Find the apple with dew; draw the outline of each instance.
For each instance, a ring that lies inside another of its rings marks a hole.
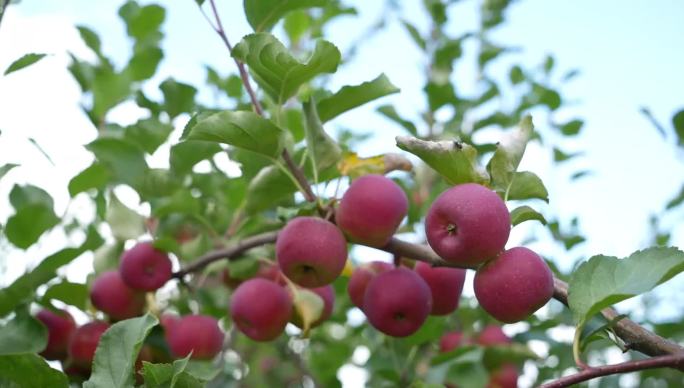
[[[472,183],[467,183],[452,187],[439,195],[430,208],[427,214],[425,224],[428,243],[437,254],[446,261],[466,266],[476,266],[497,255],[503,250],[508,239],[511,227],[510,215],[504,202],[495,192],[481,185]]]
[[[320,218],[312,217],[296,217],[288,222],[278,236],[276,243],[276,255],[278,264],[283,274],[298,285],[309,288],[320,287],[332,283],[343,271],[347,257],[347,250],[346,241],[341,231],[332,223]]]
[[[354,180],[343,196],[336,212],[336,223],[351,241],[374,247],[381,247],[387,244],[408,212],[408,199],[402,188],[390,179],[382,175],[372,174],[360,177]]]
[[[240,331],[250,338],[256,341],[270,341],[276,338],[284,331],[285,327],[292,316],[293,305],[291,296],[284,288],[275,282],[260,278],[253,278],[242,283],[235,291],[231,297],[230,310],[231,317]]]
[[[414,269],[425,281],[430,288],[432,297],[432,308],[431,315],[435,315],[440,316],[449,314],[456,310],[459,304],[459,300],[463,289],[466,273],[465,269],[442,267],[434,267],[427,263],[423,262],[417,262]]]
[[[429,287],[421,277],[410,269],[400,267],[382,273],[373,278],[368,285],[364,297],[363,310],[372,326],[385,334],[396,337],[403,337],[413,334],[421,327],[432,309],[432,299]]]
[[[348,289],[347,287],[348,294],[353,304],[357,307],[362,308],[365,292],[369,282],[376,276],[381,273],[388,271],[394,268],[392,264],[380,261],[375,261],[363,264],[354,269],[348,283]]]
[[[499,321],[507,323],[514,323],[525,319],[547,303],[552,298],[554,290],[553,274],[542,258],[533,251],[524,247],[515,247],[504,252],[478,269],[474,279],[474,289],[475,295],[482,308]]]

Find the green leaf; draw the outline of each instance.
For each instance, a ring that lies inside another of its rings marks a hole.
[[[412,136],[418,136],[418,132],[416,126],[410,121],[404,119],[399,115],[394,106],[390,105],[386,105],[378,108],[377,111],[390,120],[398,124],[408,131]]]
[[[145,218],[126,206],[119,200],[113,192],[110,194],[110,200],[107,208],[106,221],[109,225],[113,235],[117,240],[124,241],[130,239],[135,239],[145,233]]]
[[[525,75],[521,67],[517,65],[515,65],[510,69],[509,74],[509,78],[510,82],[514,85],[516,85],[524,81],[525,79]]]
[[[584,123],[584,121],[576,119],[572,120],[567,123],[562,125],[560,128],[561,133],[562,133],[567,136],[574,136],[578,134],[579,134]]]
[[[306,83],[319,74],[335,72],[341,60],[341,55],[338,49],[332,43],[322,40],[317,41],[313,54],[306,63],[302,63],[295,59],[285,46],[272,35],[267,33],[258,33],[245,36],[242,41],[236,45],[232,52],[233,57],[247,64],[254,78],[264,90],[270,96],[280,105],[296,94],[300,86]]]
[[[330,2],[327,0],[244,0],[244,6],[245,14],[249,23],[255,32],[268,31],[284,16],[291,11],[304,8],[321,7],[326,5]]]
[[[145,173],[148,167],[142,150],[131,142],[121,139],[105,137],[94,140],[85,147],[93,152],[99,162],[108,169],[113,178],[121,182],[126,183],[134,187],[141,184],[145,177]]]
[[[192,112],[195,106],[195,96],[197,92],[196,88],[190,85],[178,82],[171,78],[168,78],[159,86],[164,96],[164,109],[172,119],[184,112]]]
[[[191,172],[193,167],[199,162],[210,158],[217,153],[221,151],[221,147],[216,143],[201,141],[191,141],[189,140],[172,145],[170,152],[170,168],[177,174],[186,174]]]
[[[157,119],[150,118],[138,120],[138,122],[125,128],[125,137],[129,140],[143,149],[147,153],[151,155],[167,140],[173,129],[173,126],[161,122]]]
[[[312,17],[307,11],[301,10],[289,13],[284,19],[283,27],[290,41],[290,47],[295,47],[304,35],[311,27]]]
[[[548,202],[548,192],[540,178],[536,174],[526,171],[521,172],[515,172],[513,176],[512,182],[507,193],[506,200],[512,200],[541,199]]]
[[[669,201],[668,202],[666,206],[666,210],[669,210],[674,208],[677,207],[683,203],[684,203],[684,184],[680,189],[679,193]]]
[[[406,20],[402,20],[401,22],[404,27],[416,45],[423,50],[425,50],[427,46],[425,39],[423,38],[421,34],[415,26]]]
[[[680,146],[684,146],[684,109],[676,113],[672,118],[672,124],[678,139],[678,143]]]
[[[346,86],[342,88],[334,94],[319,101],[317,105],[318,113],[321,121],[325,122],[345,112],[374,100],[392,94],[397,93],[401,90],[393,85],[384,73],[373,80],[354,86]]]
[[[545,226],[547,222],[543,215],[539,213],[529,206],[525,205],[526,206],[521,206],[511,211],[511,222],[513,226],[517,225],[523,222],[532,220],[536,220],[540,222]]]
[[[273,158],[277,157],[283,149],[283,130],[268,120],[263,118],[252,112],[244,111],[224,111],[199,118],[194,126],[190,130],[186,140],[200,140],[218,142],[249,150]]]
[[[32,387],[43,387],[68,388],[68,383],[67,376],[61,372],[49,366],[45,359],[35,354],[25,354],[4,356],[0,356],[0,386],[9,388]]]
[[[181,388],[204,387],[204,381],[193,376],[186,371],[190,355],[182,359],[176,360],[171,364],[152,364],[147,362],[143,362],[143,374],[146,387],[155,388],[159,387],[170,388]]]
[[[89,290],[86,284],[78,283],[74,283],[67,281],[63,281],[63,282],[55,284],[49,287],[42,298],[43,304],[49,304],[51,300],[57,300],[76,307],[85,312],[88,306],[89,294]]]
[[[42,204],[32,204],[23,207],[13,215],[9,217],[5,226],[5,234],[8,240],[16,246],[20,248],[25,249],[37,242],[41,235],[56,225],[60,222],[60,218],[55,214],[53,209]]]
[[[310,157],[315,168],[315,175],[317,178],[317,172],[324,170],[329,167],[333,166],[342,158],[342,151],[338,144],[325,132],[318,115],[315,102],[312,97],[310,101],[303,104],[303,108],[306,120],[305,130],[308,154]]]
[[[14,168],[19,166],[18,164],[8,163],[0,167],[0,179],[2,179],[8,172]]]
[[[602,256],[595,256],[583,263],[574,272],[569,284],[569,305],[573,313],[574,318],[581,326],[590,318],[602,309],[619,302],[649,291],[658,285],[670,279],[684,270],[684,253],[676,248],[655,247],[633,253],[627,258],[621,260],[614,257]]]
[[[19,309],[13,318],[0,326],[0,356],[27,353],[37,353],[43,351],[47,345],[48,335],[47,329],[41,322],[29,315],[27,309]]]
[[[10,202],[16,210],[20,210],[25,207],[31,205],[42,205],[48,208],[53,208],[54,203],[52,197],[44,190],[36,186],[35,186],[29,184],[24,186],[14,185],[9,195]]]
[[[78,248],[66,248],[57,252],[41,261],[39,265],[30,272],[21,276],[10,285],[4,289],[0,289],[0,317],[4,316],[15,309],[16,306],[31,300],[38,286],[48,282],[56,276],[56,271],[61,267],[69,263],[86,251],[95,249],[103,243],[102,239],[94,228],[89,228],[86,240],[82,246]]]
[[[31,53],[27,54],[16,60],[5,70],[4,75],[7,75],[13,72],[17,71],[34,64],[44,58],[48,54],[41,54]]]
[[[152,4],[141,7],[134,1],[127,1],[119,10],[119,15],[126,23],[128,35],[136,40],[136,46],[150,46],[156,44],[162,37],[160,28],[165,18],[166,10],[160,5]]]
[[[158,324],[157,318],[147,313],[145,316],[129,319],[115,323],[103,334],[98,345],[93,362],[93,370],[89,380],[83,384],[84,388],[109,387],[114,388],[126,388],[134,385],[134,377],[135,361],[145,339],[154,326]]]
[[[95,161],[93,164],[82,171],[75,176],[69,181],[68,188],[71,198],[82,192],[92,189],[100,189],[105,187],[109,180],[109,174],[107,169],[101,164]]]
[[[477,159],[477,152],[473,146],[455,141],[426,141],[411,137],[399,136],[396,138],[397,146],[402,149],[416,155],[446,179],[450,184],[455,185],[463,183],[473,182],[482,184],[488,181],[487,173],[478,166]]]
[[[249,183],[247,190],[245,209],[248,214],[253,214],[258,212],[280,204],[288,204],[292,202],[293,194],[298,190],[292,182],[280,169],[275,166],[269,166],[262,169]]]
[[[103,121],[107,112],[130,96],[132,88],[132,81],[127,72],[119,73],[108,67],[101,66],[94,68],[92,80],[93,105],[90,113],[96,120]]]
[[[82,39],[86,45],[88,47],[96,54],[100,57],[102,57],[101,46],[101,42],[96,32],[85,26],[81,25],[76,27]]]
[[[521,120],[516,131],[509,133],[507,138],[503,139],[498,145],[494,154],[487,166],[487,170],[491,177],[491,182],[494,189],[503,193],[507,193],[512,185],[516,171],[523,156],[527,143],[531,139],[533,132],[532,118],[528,115]]]

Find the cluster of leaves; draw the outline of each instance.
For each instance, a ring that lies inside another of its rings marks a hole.
[[[564,230],[545,204],[549,201],[547,188],[533,171],[517,171],[527,144],[534,139],[549,145],[558,164],[579,156],[562,150],[557,139],[579,135],[584,123],[578,119],[558,123],[553,117],[563,106],[563,97],[549,80],[557,78],[550,55],[538,69],[511,63],[506,80],[499,80],[491,66],[512,51],[489,37],[503,21],[509,1],[483,1],[478,29],[453,36],[447,30],[449,1],[424,0],[430,30],[425,31],[397,13],[388,15],[386,22],[399,21],[425,56],[425,104],[422,112],[399,112],[394,105],[381,105],[376,111],[407,133],[395,139],[399,148],[413,154],[427,165],[413,168],[403,156],[381,155],[361,159],[352,149],[361,135],[332,136],[327,130],[337,117],[360,106],[400,91],[385,75],[334,91],[325,90],[322,80],[342,66],[342,54],[334,44],[322,39],[325,25],[356,11],[338,2],[321,0],[293,1],[245,0],[245,14],[255,33],[245,36],[229,54],[246,65],[259,87],[259,104],[264,106],[264,114],[253,111],[251,97],[238,74],[225,75],[207,66],[207,86],[225,98],[216,106],[200,102],[197,87],[170,78],[154,86],[151,80],[163,58],[161,46],[165,8],[128,1],[118,11],[133,45],[125,67],[118,69],[104,53],[97,33],[84,25],[77,30],[97,59],[90,63],[73,55],[69,69],[83,91],[83,108],[98,135],[87,147],[95,160],[68,183],[69,196],[90,198],[96,216],[84,225],[71,216],[57,217],[51,195],[34,185],[14,186],[9,199],[15,211],[2,228],[6,240],[24,250],[56,226],[84,236],[82,245],[57,251],[0,292],[0,316],[7,317],[0,333],[0,371],[17,371],[0,378],[20,385],[28,375],[51,386],[64,386],[67,380],[36,355],[47,343],[45,328],[27,314],[30,302],[50,307],[56,301],[88,311],[88,287],[58,278],[57,270],[88,251],[93,253],[96,274],[114,268],[126,241],[152,234],[156,246],[176,254],[182,266],[218,245],[229,244],[257,233],[279,229],[291,217],[311,213],[335,201],[335,197],[313,204],[299,200],[295,193],[302,189],[283,159],[285,151],[318,191],[363,174],[407,170],[413,173],[396,175],[411,201],[408,221],[401,232],[420,232],[422,219],[434,197],[448,186],[472,181],[487,185],[513,203],[512,224],[533,221],[568,250],[584,240],[575,228]],[[430,318],[419,332],[402,340],[384,337],[366,325],[349,325],[348,313],[352,306],[346,294],[346,277],[334,282],[337,300],[332,318],[307,339],[288,337],[267,345],[257,344],[241,336],[231,336],[232,348],[219,366],[193,364],[186,359],[167,364],[144,364],[143,375],[146,386],[199,386],[208,381],[221,387],[239,380],[250,386],[274,386],[313,378],[321,386],[339,386],[338,372],[347,363],[367,369],[371,385],[438,384],[451,379],[465,386],[483,386],[488,372],[505,360],[536,365],[539,383],[574,365],[568,344],[550,339],[549,328],[578,324],[578,340],[599,350],[609,344],[611,325],[594,316],[604,307],[649,290],[684,270],[682,252],[666,248],[641,251],[624,260],[600,256],[583,263],[570,279],[570,313],[553,304],[543,319],[530,318],[529,329],[515,338],[520,343],[542,339],[557,362],[547,363],[523,345],[491,350],[470,345],[437,357],[435,343],[443,332],[457,327],[469,333],[491,321],[475,304],[463,302],[457,313],[446,318]],[[103,337],[88,386],[131,386],[135,357],[143,342],[153,337],[157,319],[149,315],[116,323]],[[234,261],[207,268],[191,285],[168,296],[168,306],[181,313],[196,312],[224,318],[229,294],[218,278],[225,265],[236,278],[249,278],[258,268],[258,257],[273,255],[270,248],[262,248]],[[453,71],[473,57],[479,73],[476,92],[471,95],[454,88]],[[136,123],[123,126],[108,120],[108,112],[122,103],[134,103],[146,112]],[[115,194],[122,185],[133,189],[150,211],[144,216],[125,205]],[[169,147],[168,168],[151,168],[147,160],[164,147]],[[240,175],[228,176],[218,161],[226,154],[240,166]],[[502,130],[498,144],[476,142],[478,131]],[[32,53],[14,63],[4,74],[25,68],[43,57]],[[549,128],[534,129],[529,113],[548,118]],[[180,142],[173,143],[174,126],[187,120]],[[281,22],[287,45],[270,32]],[[161,98],[157,101],[144,91],[158,86]],[[359,349],[367,349],[371,356],[365,361],[354,356]],[[17,165],[0,166],[0,178]],[[573,72],[559,76],[561,84],[575,76]],[[514,104],[502,110],[503,96]],[[406,118],[418,114],[420,122]]]

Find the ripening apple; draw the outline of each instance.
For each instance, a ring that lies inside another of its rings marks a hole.
[[[71,338],[68,349],[69,356],[74,366],[81,368],[90,369],[98,345],[101,337],[109,327],[108,323],[100,321],[92,321],[76,329]]]
[[[400,267],[382,273],[373,278],[368,285],[364,297],[363,310],[372,326],[385,334],[396,337],[404,337],[412,334],[420,328],[428,316],[432,308],[432,300],[429,287],[421,277],[410,269]]]
[[[374,277],[383,272],[389,271],[395,267],[392,264],[380,261],[375,261],[363,264],[354,269],[348,283],[348,289],[347,287],[348,294],[353,304],[357,307],[362,308],[365,292],[368,284]]]
[[[375,247],[382,247],[388,243],[408,211],[408,199],[402,188],[390,179],[382,175],[371,174],[360,177],[354,180],[343,196],[336,212],[336,223],[353,242]]]
[[[310,324],[311,328],[318,326],[325,321],[332,315],[335,299],[335,291],[331,284],[326,286],[308,289],[318,295],[323,300],[324,306],[320,317],[315,321]],[[296,308],[293,308],[291,322],[296,326],[303,329],[303,324],[302,319]]]
[[[154,291],[163,286],[172,277],[172,264],[170,258],[166,253],[154,248],[151,242],[141,242],[125,252],[122,255],[119,269],[123,280],[130,287],[138,290],[149,291]]]
[[[481,185],[472,183],[467,183],[452,187],[439,195],[430,208],[425,221],[427,241],[432,248],[441,258],[447,261],[470,267],[476,266],[493,257],[503,250],[508,239],[510,231],[510,215],[504,202],[495,192]]]
[[[284,330],[292,315],[292,299],[289,293],[280,285],[272,281],[261,278],[253,278],[242,283],[235,291],[231,297],[230,314],[233,321],[240,331],[250,338],[256,341],[270,341],[278,337]]]
[[[171,353],[174,357],[181,358],[185,357],[192,352],[191,358],[199,360],[211,360],[221,351],[223,343],[224,335],[218,325],[218,321],[213,317],[205,315],[187,315],[179,318],[170,325],[166,327],[165,336]]]
[[[477,343],[483,346],[500,345],[504,345],[512,343],[511,338],[506,335],[503,331],[501,327],[497,325],[488,325],[482,329],[476,339]]]
[[[48,333],[48,340],[46,348],[40,354],[45,358],[49,360],[64,360],[67,356],[67,350],[70,338],[76,330],[76,324],[73,317],[67,311],[61,310],[55,311],[43,309],[37,313],[36,318],[42,322],[47,327]]]
[[[466,272],[464,269],[443,267],[434,267],[427,263],[423,262],[417,262],[414,269],[425,281],[430,288],[432,297],[432,308],[431,315],[446,315],[455,311],[459,304],[459,300],[464,286]]]
[[[509,363],[505,363],[495,370],[491,372],[489,380],[486,388],[517,388],[518,372],[517,367],[513,364]]]
[[[466,339],[462,331],[453,331],[443,334],[439,343],[440,348],[440,352],[448,352],[457,348],[467,343]]]
[[[90,298],[94,307],[105,313],[115,320],[122,320],[142,315],[146,302],[144,293],[129,287],[122,279],[119,271],[114,270],[101,273],[92,284],[90,292]]]
[[[515,247],[504,252],[478,269],[474,279],[474,289],[475,295],[482,308],[499,321],[507,323],[512,323],[524,320],[544,305],[552,298],[554,289],[552,272],[542,258],[533,251],[524,247]]]
[[[341,231],[332,223],[320,218],[312,217],[296,217],[288,222],[278,236],[276,244],[276,253],[278,264],[282,272],[291,280],[301,286],[309,288],[320,287],[332,283],[343,271],[347,256],[347,250],[346,241]]]

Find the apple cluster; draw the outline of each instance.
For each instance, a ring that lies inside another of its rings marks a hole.
[[[426,219],[426,235],[429,244],[442,259],[459,266],[476,268],[474,283],[475,295],[482,308],[499,321],[507,323],[517,322],[525,319],[549,301],[553,295],[553,276],[549,267],[539,255],[526,247],[515,247],[504,251],[510,232],[510,215],[503,200],[496,193],[485,187],[477,184],[469,183],[453,187],[438,196],[429,210]]]
[[[453,331],[445,333],[441,338],[439,346],[442,353],[453,351],[462,346],[469,345],[477,345],[485,347],[494,346],[505,346],[509,345],[514,341],[504,333],[500,326],[494,325],[488,325],[482,329],[478,335],[473,338],[469,338],[462,331]],[[486,388],[517,388],[518,370],[516,365],[512,363],[504,363],[490,372],[489,379]],[[451,387],[455,387],[456,385],[447,382],[444,386]]]
[[[72,315],[65,311],[44,309],[38,312],[36,316],[48,329],[48,343],[45,350],[41,353],[46,359],[62,361],[66,373],[86,379],[90,372],[96,349],[104,332],[110,327],[110,323],[142,315],[146,306],[146,292],[152,292],[162,287],[172,276],[172,264],[168,255],[157,249],[149,242],[141,242],[122,254],[118,270],[105,271],[95,278],[90,289],[90,299],[93,306],[107,315],[109,320],[95,320],[78,327]],[[181,317],[162,315],[161,320],[165,338],[171,357],[183,358],[192,352],[192,359],[212,359],[220,352],[224,336],[215,318],[202,315],[189,315]],[[143,360],[147,361],[168,362],[168,356],[154,352],[150,346],[144,345],[139,354],[136,366],[140,369]]]

